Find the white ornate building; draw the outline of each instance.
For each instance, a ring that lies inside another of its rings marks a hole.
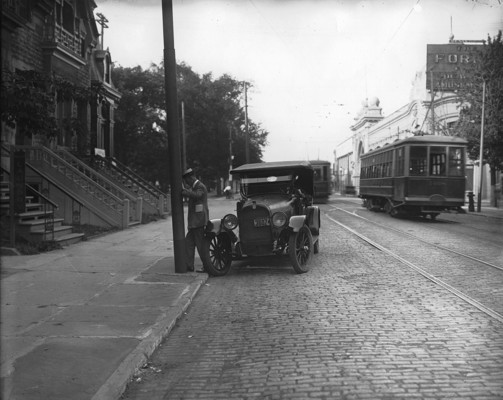
[[[375,97],[364,101],[361,109],[355,119],[355,123],[350,128],[353,134],[337,146],[335,152],[335,174],[337,178],[337,189],[342,193],[358,193],[360,169],[360,156],[367,152],[398,140],[417,134],[454,135],[453,129],[459,117],[459,102],[456,97],[455,93],[437,92],[433,99],[426,89],[426,80],[424,71],[417,73],[412,88],[409,102],[388,116],[383,115],[379,99]],[[467,191],[478,190],[480,178],[478,166],[471,162],[467,166]],[[489,167],[484,166],[482,199],[490,199],[489,174]]]

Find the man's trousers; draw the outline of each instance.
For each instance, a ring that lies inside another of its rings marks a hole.
[[[186,247],[186,265],[188,271],[194,271],[195,248],[197,248],[198,254],[203,264],[205,270],[208,263],[211,263],[209,252],[209,249],[205,241],[204,234],[204,227],[199,227],[197,228],[190,228],[187,233],[185,241]]]

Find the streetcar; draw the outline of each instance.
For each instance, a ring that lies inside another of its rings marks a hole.
[[[372,211],[379,211],[383,210],[393,216],[416,216],[436,218],[439,213],[446,212],[465,212],[462,208],[464,204],[466,179],[465,174],[466,150],[467,141],[458,137],[446,136],[431,136],[416,136],[397,141],[362,155],[361,160],[360,185],[359,195],[363,200],[363,206]]]
[[[331,170],[331,165],[329,161],[316,160],[312,160],[310,163],[314,170],[314,203],[326,203],[330,194],[332,193]]]

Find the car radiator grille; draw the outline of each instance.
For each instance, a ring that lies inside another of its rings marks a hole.
[[[257,206],[256,209],[249,207],[242,209],[239,216],[240,229],[239,230],[244,253],[250,255],[257,255],[272,252],[272,235],[271,226],[254,227],[254,219],[266,218],[270,218],[269,210],[263,207]]]

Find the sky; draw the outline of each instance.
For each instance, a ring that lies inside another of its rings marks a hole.
[[[226,73],[237,80],[250,82],[252,86],[248,91],[248,114],[250,119],[269,132],[268,143],[263,152],[263,161],[334,159],[335,146],[351,135],[351,128],[364,99],[378,98],[384,115],[389,115],[409,102],[412,85],[416,73],[426,68],[426,44],[446,44],[453,33],[455,40],[479,40],[494,37],[503,26],[503,0],[282,0],[173,0],[174,35],[176,60],[188,64],[199,75],[212,72],[214,79]],[[109,21],[104,32],[104,46],[109,48],[115,65],[126,67],[141,66],[146,69],[153,63],[159,64],[163,58],[162,0],[97,0],[96,13],[102,13]]]

